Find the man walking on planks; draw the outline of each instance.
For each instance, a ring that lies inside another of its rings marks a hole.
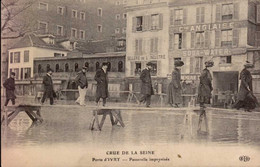
[[[47,97],[50,98],[50,105],[53,105],[54,94],[53,83],[51,75],[52,77],[52,69],[48,69],[47,72],[46,76],[43,77],[44,92],[43,96],[41,100],[41,103],[42,105]]]
[[[140,100],[140,103],[145,103],[146,101],[146,107],[150,107],[151,101],[151,95],[155,94],[154,93],[152,85],[151,74],[150,76],[150,71],[152,68],[152,64],[153,63],[149,62],[146,64],[146,68],[141,72],[140,78],[142,82],[141,87],[141,92],[142,96]]]
[[[106,103],[106,99],[108,96],[108,76],[107,71],[108,65],[107,63],[103,63],[101,69],[98,69],[97,71],[94,79],[97,81],[96,100],[96,102],[97,106],[100,99],[101,97],[103,100],[103,105],[104,107]]]
[[[75,80],[76,84],[78,85],[79,95],[78,100],[77,98],[76,103],[81,105],[82,106],[86,105],[85,102],[85,98],[87,91],[88,85],[87,76],[86,78],[86,73],[87,67],[82,67],[82,71],[79,72]]]
[[[15,78],[15,73],[13,72],[11,72],[10,78],[9,78],[5,81],[3,85],[6,89],[6,99],[5,106],[7,106],[9,102],[9,100],[11,100],[13,105],[15,105],[15,99],[16,97],[14,92],[15,90],[15,81],[14,76]]]

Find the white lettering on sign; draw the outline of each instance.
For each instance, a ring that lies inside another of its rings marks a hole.
[[[230,28],[230,29],[234,28],[234,23],[232,22],[228,23],[218,23],[210,24],[194,25],[182,27],[176,27],[175,31],[181,32],[186,31],[203,31],[210,30],[225,29]]]
[[[157,59],[155,60],[162,59],[166,59],[165,55],[152,55],[151,54],[150,59]]]
[[[127,60],[132,61],[134,60],[145,61],[149,60],[148,57],[149,56],[129,56],[128,55]],[[149,58],[151,59],[158,60],[162,59],[166,59],[166,56],[164,55],[150,55]]]
[[[220,56],[231,55],[231,51],[229,49],[225,48],[226,49],[221,48],[219,49],[212,49],[198,50],[194,50],[182,51],[182,55],[185,56]]]

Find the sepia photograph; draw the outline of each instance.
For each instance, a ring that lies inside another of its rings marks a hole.
[[[1,0],[1,167],[182,167],[260,167],[260,0]]]

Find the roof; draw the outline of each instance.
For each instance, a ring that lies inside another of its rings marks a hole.
[[[78,46],[77,50],[81,51],[86,54],[103,53],[107,51],[107,48],[110,48],[115,47],[115,43],[114,40],[101,40],[99,41],[92,41],[85,43],[79,43]]]
[[[210,3],[209,2],[211,1],[209,0],[170,0],[169,2],[169,6],[177,6],[182,5],[183,6],[193,4]]]
[[[11,47],[11,49],[19,48],[30,47],[36,47],[52,49],[59,50],[67,50],[58,43],[52,44],[47,43],[40,38],[40,37],[35,34],[28,34],[26,35],[20,40]]]

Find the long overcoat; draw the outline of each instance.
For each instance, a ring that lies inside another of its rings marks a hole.
[[[53,98],[54,91],[53,86],[53,82],[51,76],[47,75],[46,74],[43,78],[44,92],[45,93],[47,97],[52,98]]]
[[[98,69],[94,78],[97,82],[97,84],[96,97],[107,98],[108,96],[108,76],[107,72],[105,73],[103,69]]]
[[[244,101],[247,96],[249,92],[250,91],[252,92],[253,91],[252,86],[252,76],[250,72],[246,69],[243,69],[240,74],[241,83],[239,91],[237,96],[237,100]],[[249,90],[247,88],[248,86],[250,90]]]
[[[177,104],[182,102],[181,93],[182,90],[181,85],[181,73],[179,69],[175,68],[172,73],[172,79],[168,87],[168,103],[173,104]]]
[[[85,73],[82,72],[84,71],[80,71],[77,75],[77,77],[75,79],[76,84],[82,88],[83,89],[84,88],[88,88],[88,83],[87,78]]]
[[[9,78],[5,81],[3,85],[6,89],[6,98],[9,99],[15,99],[16,97],[14,92],[15,90],[15,82],[14,78],[10,78],[12,77]]]
[[[208,69],[206,67],[202,72],[199,79],[200,79],[200,81],[198,91],[198,101],[201,103],[209,104],[210,103],[210,99],[212,95],[211,93],[213,89],[212,84],[212,77]]]
[[[140,76],[141,82],[141,94],[146,95],[153,95],[154,93],[152,85],[151,75],[150,74],[150,70],[146,69],[145,69],[141,72]]]

